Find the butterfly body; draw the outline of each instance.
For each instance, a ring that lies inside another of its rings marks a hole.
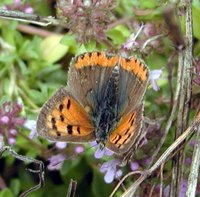
[[[111,55],[104,52],[93,52],[84,54],[77,56],[72,62],[68,74],[68,84],[66,88],[60,88],[44,105],[38,117],[37,124],[37,130],[39,134],[49,139],[59,141],[64,141],[76,143],[82,143],[96,140],[102,147],[105,146],[117,154],[121,154],[125,153],[137,145],[141,136],[141,132],[143,108],[143,97],[147,87],[149,72],[147,66],[136,58],[132,57],[126,58],[116,55]]]
[[[111,74],[108,83],[106,87],[104,99],[103,97],[101,101],[100,100],[97,109],[94,109],[92,116],[93,121],[95,126],[95,135],[96,141],[102,145],[103,146],[105,146],[106,142],[111,133],[116,127],[117,123],[119,120],[119,116],[117,99],[119,94],[118,86],[119,80],[119,70],[117,65],[116,67]]]

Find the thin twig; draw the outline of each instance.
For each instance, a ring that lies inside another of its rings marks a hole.
[[[129,177],[136,174],[142,174],[142,172],[140,171],[135,171],[131,172],[125,175],[116,186],[112,192],[109,197],[113,197],[115,193],[118,189],[120,186],[121,185],[122,185],[125,180]]]
[[[182,76],[181,77],[182,69],[182,65],[180,65],[178,66],[177,75],[177,81],[176,85],[177,83],[176,90],[174,100],[174,104],[169,118],[165,127],[165,129],[162,137],[158,145],[158,146],[154,152],[154,153],[151,158],[152,158],[150,163],[149,166],[151,166],[153,161],[154,161],[157,155],[164,143],[170,129],[172,125],[174,118],[176,114],[178,104],[178,100],[180,92],[180,85],[179,81],[181,80]]]
[[[19,30],[21,32],[32,35],[36,36],[37,35],[41,37],[45,37],[55,35],[63,35],[61,34],[50,31],[45,30],[40,28],[25,24],[18,24],[17,26],[17,30]]]
[[[161,164],[160,169],[160,192],[159,197],[162,197],[163,191],[163,172],[164,164],[165,163]]]
[[[182,80],[180,81],[181,85],[181,88],[179,100],[179,108],[177,118],[177,124],[176,137],[178,137],[181,133],[187,127],[189,114],[191,95],[191,86],[192,82],[191,73],[187,71],[191,70],[192,64],[192,39],[193,41],[192,34],[192,1],[190,0],[184,0],[185,4],[185,12],[186,34],[186,40],[187,38],[186,46],[184,52],[182,49],[179,53],[179,65],[180,63],[182,67],[183,65]],[[182,168],[184,161],[184,153],[185,152],[181,151],[176,156],[173,161],[172,180],[172,184],[170,194],[170,196],[178,196],[180,192],[180,188],[181,182],[183,175],[183,168]]]
[[[151,188],[150,192],[149,193],[149,197],[152,197],[153,195],[153,194],[155,187],[155,182]]]
[[[148,46],[147,45],[156,40],[165,36],[164,34],[160,34],[155,36],[154,36],[146,40],[143,45],[141,49],[141,53],[143,53],[144,49]]]
[[[54,25],[58,25],[60,24],[59,20],[56,19],[52,17],[41,17],[37,15],[33,14],[28,14],[18,11],[14,11],[2,9],[0,9],[0,18],[8,19],[12,20],[23,21],[21,22],[26,22],[39,25],[42,26]]]
[[[193,64],[193,53],[192,55],[193,49],[193,41],[192,18],[192,0],[185,0],[186,6],[186,17],[185,22],[186,20],[186,31],[187,47],[185,51],[184,68],[185,66],[186,72],[186,76],[187,82],[186,86],[187,90],[186,95],[186,99],[184,111],[183,122],[185,122],[187,127],[189,110],[190,108],[190,104],[192,88],[192,72],[190,72]]]
[[[76,181],[72,179],[71,178],[70,183],[68,189],[67,196],[65,197],[75,197],[76,189],[77,185],[77,181]]]
[[[183,113],[185,98],[185,88],[184,90],[185,82],[185,74],[184,76],[185,70],[183,66],[184,58],[184,56],[183,51],[179,53],[178,62],[179,69],[181,66],[180,75],[180,81],[176,82],[180,84],[180,88],[179,101],[177,120],[177,127],[176,131],[175,138],[176,139],[180,136],[182,132],[185,128],[183,126]],[[176,196],[178,196],[179,192],[179,188],[181,179],[182,169],[182,160],[183,158],[181,157],[182,153],[181,152],[183,151],[180,151],[173,159],[172,177],[171,180],[170,195],[171,197]]]
[[[39,165],[39,170],[33,170],[29,169],[30,172],[37,173],[39,177],[39,183],[36,185],[27,190],[20,195],[20,197],[24,197],[28,195],[30,193],[34,191],[39,189],[44,186],[44,163],[42,161],[35,159],[31,158],[21,155],[17,154],[12,148],[8,146],[5,146],[0,149],[0,155],[1,155],[6,151],[8,151],[11,155],[17,159],[18,159],[24,162],[29,162],[34,163]]]
[[[196,142],[194,148],[192,162],[189,176],[188,181],[188,188],[186,193],[186,197],[195,197],[196,189],[198,178],[199,169],[200,165],[200,129],[199,127],[197,133],[196,138]]]

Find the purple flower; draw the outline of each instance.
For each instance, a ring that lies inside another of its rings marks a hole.
[[[187,165],[191,165],[192,161],[193,160],[189,157],[185,159],[185,164]]]
[[[113,160],[103,163],[101,167],[100,168],[100,172],[105,173],[104,178],[104,179],[106,183],[110,183],[114,181],[113,180],[116,178],[120,178],[118,177],[122,176],[122,170],[118,169],[118,167],[120,163],[120,161],[118,160]]]
[[[60,170],[65,159],[65,156],[62,154],[59,154],[51,156],[48,160],[49,160],[49,162],[48,167],[47,165],[48,170]]]
[[[16,6],[17,5],[21,4],[21,0],[13,0],[13,2]]]
[[[138,42],[135,41],[136,37],[135,39],[135,34],[132,34],[128,40],[127,39],[126,43],[123,44],[124,49],[129,50],[133,49],[134,47],[138,48],[139,45]]]
[[[0,108],[0,136],[1,134],[5,138],[9,145],[11,145],[15,144],[16,140],[15,140],[17,133],[19,127],[23,127],[25,120],[24,118],[20,117],[20,114],[22,110],[22,105],[21,105],[16,102],[10,103],[12,102],[4,102]]]
[[[28,14],[32,14],[33,12],[33,8],[29,6],[28,6],[24,8],[24,12]]]
[[[21,0],[13,0],[13,3],[12,4],[8,4],[4,6],[4,9],[9,10],[16,10],[24,12],[28,14],[34,13],[33,12],[33,8],[28,4],[24,4],[26,3],[21,2]]]
[[[185,197],[186,196],[187,186],[188,184],[186,180],[184,178],[181,182],[180,189],[179,197]]]
[[[189,141],[189,146],[193,148],[195,144],[195,140],[193,139]]]
[[[164,197],[169,197],[170,191],[170,185],[168,185],[164,188],[163,195],[164,193]]]
[[[6,124],[5,125],[9,123],[9,117],[7,116],[2,116],[0,119],[0,123],[2,124]]]
[[[108,156],[112,156],[113,154],[113,152],[108,149],[106,147],[102,149],[100,148],[98,148],[95,152],[94,157],[95,155],[95,158],[99,159],[103,157],[104,155]]]
[[[125,44],[123,44],[124,49],[128,50],[128,51],[134,48],[135,46],[135,48],[139,48],[139,44],[140,43],[136,42],[136,40],[138,36],[141,32],[144,26],[142,24],[141,26],[135,34],[134,33],[132,34],[131,35],[129,39],[127,40]]]
[[[162,196],[165,197],[169,197],[170,187],[170,185],[168,185],[163,189],[162,193],[163,192]],[[161,187],[160,183],[159,185],[156,185],[155,188],[155,194],[160,192],[161,188]]]
[[[65,142],[56,142],[55,144],[56,148],[61,149],[65,149],[67,145],[67,143]]]
[[[100,159],[101,158],[105,155],[106,156],[112,156],[113,154],[113,152],[105,147],[103,149],[99,147],[99,146],[96,141],[92,141],[94,142],[91,142],[91,144],[93,147],[97,147],[97,148],[94,155],[96,159]]]
[[[83,151],[84,153],[84,147],[80,145],[79,145],[75,147],[75,152],[78,154],[82,153]]]
[[[32,139],[38,136],[36,128],[36,121],[34,120],[27,120],[25,121],[23,126],[29,130],[31,131],[29,135],[29,138]]]
[[[138,170],[139,166],[139,163],[137,162],[131,162],[130,165],[131,170],[134,171]]]
[[[10,137],[9,139],[8,137],[8,144],[10,145],[14,145],[16,143],[16,139],[14,137]]]
[[[149,165],[151,161],[151,158],[145,158],[143,161],[145,165]]]
[[[150,74],[149,79],[153,89],[156,91],[160,90],[159,89],[159,86],[157,85],[157,81],[160,77],[163,72],[162,70],[152,70],[154,71],[150,71]]]

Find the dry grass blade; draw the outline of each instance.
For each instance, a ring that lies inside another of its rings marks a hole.
[[[67,196],[65,197],[75,197],[76,189],[77,185],[77,181],[76,181],[72,179],[71,178],[70,183],[68,189]]]

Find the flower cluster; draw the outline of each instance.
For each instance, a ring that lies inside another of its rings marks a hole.
[[[67,17],[68,22],[67,25],[71,32],[75,33],[77,35],[77,39],[78,41],[83,43],[92,38],[96,39],[97,41],[101,41],[106,39],[106,37],[104,33],[104,31],[107,27],[107,25],[110,21],[111,10],[113,9],[115,5],[113,0],[59,0],[57,3],[58,13],[59,17],[64,19]]]
[[[22,106],[16,102],[10,103],[12,102],[7,102],[3,103],[0,109],[0,135],[2,139],[4,137],[9,145],[13,145],[14,144],[16,140],[16,138],[15,140],[18,128],[18,127],[22,127],[25,121],[25,119],[19,116],[22,109]]]
[[[161,39],[157,39],[160,37],[157,35],[160,35],[163,29],[157,26],[159,25],[152,23],[149,22],[144,25],[141,26],[136,20],[133,24],[133,27],[137,33],[134,33],[131,35],[123,46],[124,49],[128,51],[134,49],[138,49],[142,50],[143,53],[149,53],[150,50],[154,49],[158,51],[158,52],[162,51],[162,45]],[[158,38],[156,39],[151,40],[145,48],[144,46],[145,42],[153,37],[155,37],[158,36]]]
[[[100,172],[105,173],[104,177],[104,181],[107,183],[109,183],[113,182],[113,180],[118,178],[121,177],[123,172],[122,171],[118,166],[119,166],[121,162],[118,160],[115,159],[108,161],[102,164],[100,168]]]
[[[9,10],[16,10],[24,12],[28,14],[29,14],[33,13],[33,9],[29,4],[25,4],[20,1],[22,0],[13,0],[13,3],[8,5],[6,5],[5,4],[4,9]]]

